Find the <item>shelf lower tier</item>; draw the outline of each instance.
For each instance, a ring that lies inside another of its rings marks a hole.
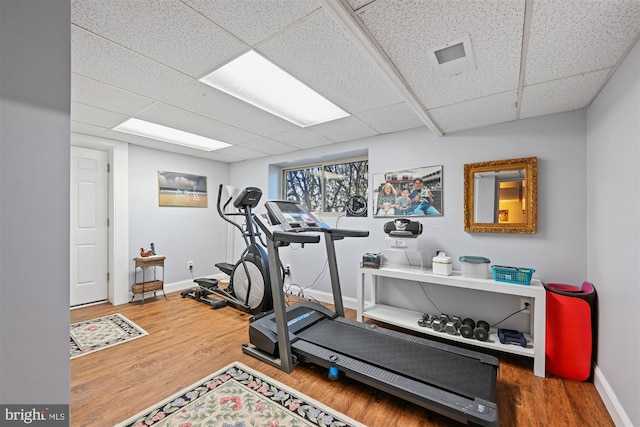
[[[163,289],[163,281],[159,280],[154,280],[152,281],[142,282],[136,283],[132,285],[131,290],[133,294],[142,294],[144,289],[144,293],[158,291]]]
[[[442,332],[436,332],[429,328],[422,327],[417,324],[423,313],[418,312],[381,304],[366,306],[362,314],[363,316],[407,329],[434,336],[446,339],[476,346],[529,357],[534,358],[534,342],[531,336],[525,334],[527,341],[527,348],[512,344],[501,344],[497,335],[497,330],[493,328],[490,331],[490,336],[488,341],[480,341],[475,339],[465,338],[460,335],[453,335]]]

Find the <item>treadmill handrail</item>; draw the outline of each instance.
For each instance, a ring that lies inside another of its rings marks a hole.
[[[332,235],[332,238],[335,240],[341,239],[345,237],[369,237],[369,231],[363,230],[338,229],[337,229],[331,229],[324,231]]]
[[[321,237],[317,234],[298,233],[274,230],[272,238],[274,242],[283,243],[302,243],[300,244],[309,243],[319,243]]]

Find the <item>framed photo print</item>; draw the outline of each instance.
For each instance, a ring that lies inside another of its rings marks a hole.
[[[158,171],[159,195],[159,206],[201,207],[208,207],[207,188],[207,177],[203,176],[174,172],[162,171]]]
[[[443,186],[442,181],[443,169],[442,165],[438,165],[381,173],[372,175],[373,195],[373,204],[372,209],[374,217],[387,217],[410,216],[418,217],[431,216],[443,216],[443,210],[442,202]]]

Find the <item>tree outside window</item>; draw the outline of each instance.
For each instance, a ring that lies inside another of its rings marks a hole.
[[[361,159],[345,162],[330,163],[308,166],[301,168],[283,170],[284,186],[284,198],[299,203],[310,211],[315,212],[335,213],[344,212],[348,200],[354,196],[366,196],[368,187],[368,160]]]

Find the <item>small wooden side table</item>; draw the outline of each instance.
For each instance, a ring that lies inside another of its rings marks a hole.
[[[132,296],[131,301],[132,303],[136,295],[140,294],[142,296],[141,305],[144,304],[145,293],[153,292],[155,297],[157,291],[162,291],[165,299],[168,299],[164,291],[164,279],[165,269],[164,264],[165,260],[165,256],[157,255],[146,257],[138,257],[134,258],[135,265],[134,280],[135,283],[131,286]],[[145,271],[153,267],[153,280],[145,281]],[[156,270],[157,266],[162,268],[162,279],[158,279]],[[142,281],[138,283],[137,278],[138,268],[142,269]]]

